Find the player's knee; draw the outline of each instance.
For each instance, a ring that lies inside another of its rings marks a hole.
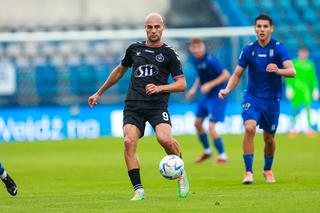
[[[158,135],[157,137],[159,144],[165,148],[169,147],[174,146],[176,142],[175,141],[171,136],[172,135],[164,134],[162,135]]]
[[[274,137],[270,135],[266,135],[265,137],[264,135],[264,140],[267,145],[272,145],[274,142]]]
[[[171,137],[164,136],[160,136],[159,138],[158,136],[158,141],[162,146],[166,147],[170,145],[172,143],[171,138]]]
[[[251,125],[250,126],[249,124],[245,126],[245,129],[246,133],[251,134],[255,134],[256,128],[255,126]]]
[[[202,129],[202,122],[196,120],[194,123],[195,128],[199,131]]]
[[[136,140],[133,139],[129,137],[125,137],[124,140],[125,150],[129,150],[133,149],[136,145]]]

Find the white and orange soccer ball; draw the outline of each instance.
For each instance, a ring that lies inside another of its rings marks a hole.
[[[178,178],[183,175],[184,169],[184,164],[183,160],[179,157],[175,155],[166,155],[161,161],[159,167],[161,175],[165,178],[168,179],[172,180]]]

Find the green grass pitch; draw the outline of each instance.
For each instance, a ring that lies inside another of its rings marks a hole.
[[[263,158],[263,146],[262,135],[258,134],[255,139],[254,180],[254,185],[241,185],[244,169],[242,158],[242,135],[229,135],[223,136],[230,161],[224,165],[218,165],[209,160],[200,165],[194,165],[193,160],[202,152],[201,147],[195,136],[177,136],[182,148],[185,165],[189,178],[191,189],[190,196],[186,199],[178,198],[176,181],[165,180],[159,173],[158,166],[161,158],[166,155],[154,137],[146,137],[139,141],[138,150],[141,166],[142,181],[146,192],[145,200],[138,202],[128,201],[133,195],[133,190],[128,178],[123,156],[123,144],[122,139],[112,138],[104,138],[88,140],[77,140],[50,142],[0,143],[0,160],[17,183],[19,191],[17,197],[11,197],[6,191],[3,184],[0,185],[0,212],[123,212],[292,212],[320,212],[320,134],[313,138],[307,138],[303,134],[291,140],[287,135],[277,135],[277,150],[273,170],[278,183],[272,184],[265,183],[262,176]]]

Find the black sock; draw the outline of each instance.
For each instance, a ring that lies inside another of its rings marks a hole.
[[[134,168],[136,169],[129,170],[128,173],[129,176],[132,184],[135,191],[138,189],[142,189],[143,187],[141,183],[140,174],[140,169],[138,168]]]

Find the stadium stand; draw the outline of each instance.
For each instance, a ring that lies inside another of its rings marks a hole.
[[[225,15],[227,24],[235,26],[252,25],[253,18],[260,13],[266,13],[272,16],[274,22],[275,28],[274,36],[279,40],[284,42],[286,46],[292,54],[293,58],[299,46],[304,46],[310,49],[311,55],[317,65],[318,80],[320,76],[320,51],[319,47],[320,43],[320,28],[318,24],[316,24],[320,17],[320,0],[240,0],[233,1],[231,0],[212,0],[212,4],[216,5],[220,9],[216,11],[224,13],[220,15]]]
[[[88,96],[96,90],[103,82],[111,70],[120,60],[123,52],[130,41],[101,41],[96,41],[23,42],[21,43],[5,42],[0,43],[0,59],[11,63],[17,71],[17,89],[15,95],[0,95],[0,102],[2,106],[18,106],[59,105],[85,104]],[[295,53],[298,47],[303,45],[309,48],[318,66],[318,72],[320,76],[320,36],[320,27],[317,23],[320,17],[320,0],[224,0],[218,0],[204,1],[200,4],[193,0],[186,1],[171,1],[170,9],[167,15],[167,26],[176,27],[242,26],[252,25],[253,17],[263,12],[269,13],[273,17],[275,25],[275,37],[286,44],[291,53]],[[49,31],[92,30],[134,28],[142,27],[140,21],[138,25],[136,20],[127,22],[117,21],[103,22],[99,19],[94,18],[84,21],[78,20],[52,23],[45,20],[41,23],[27,22],[23,24],[19,24],[13,20],[5,24],[0,25],[0,32],[20,32]],[[231,51],[232,45],[229,40],[223,38],[208,41],[210,49],[223,63],[227,69],[232,70]],[[120,84],[116,85],[108,91],[108,97],[103,97],[101,102],[115,104],[122,103],[130,80],[130,75],[125,75]],[[195,73],[188,61],[186,42],[177,42],[173,40],[168,43],[173,44],[180,54],[188,81],[192,83]],[[184,97],[180,95],[172,95],[172,101],[185,102]],[[238,46],[243,46],[246,41],[242,41]],[[243,89],[240,85],[239,90]]]

